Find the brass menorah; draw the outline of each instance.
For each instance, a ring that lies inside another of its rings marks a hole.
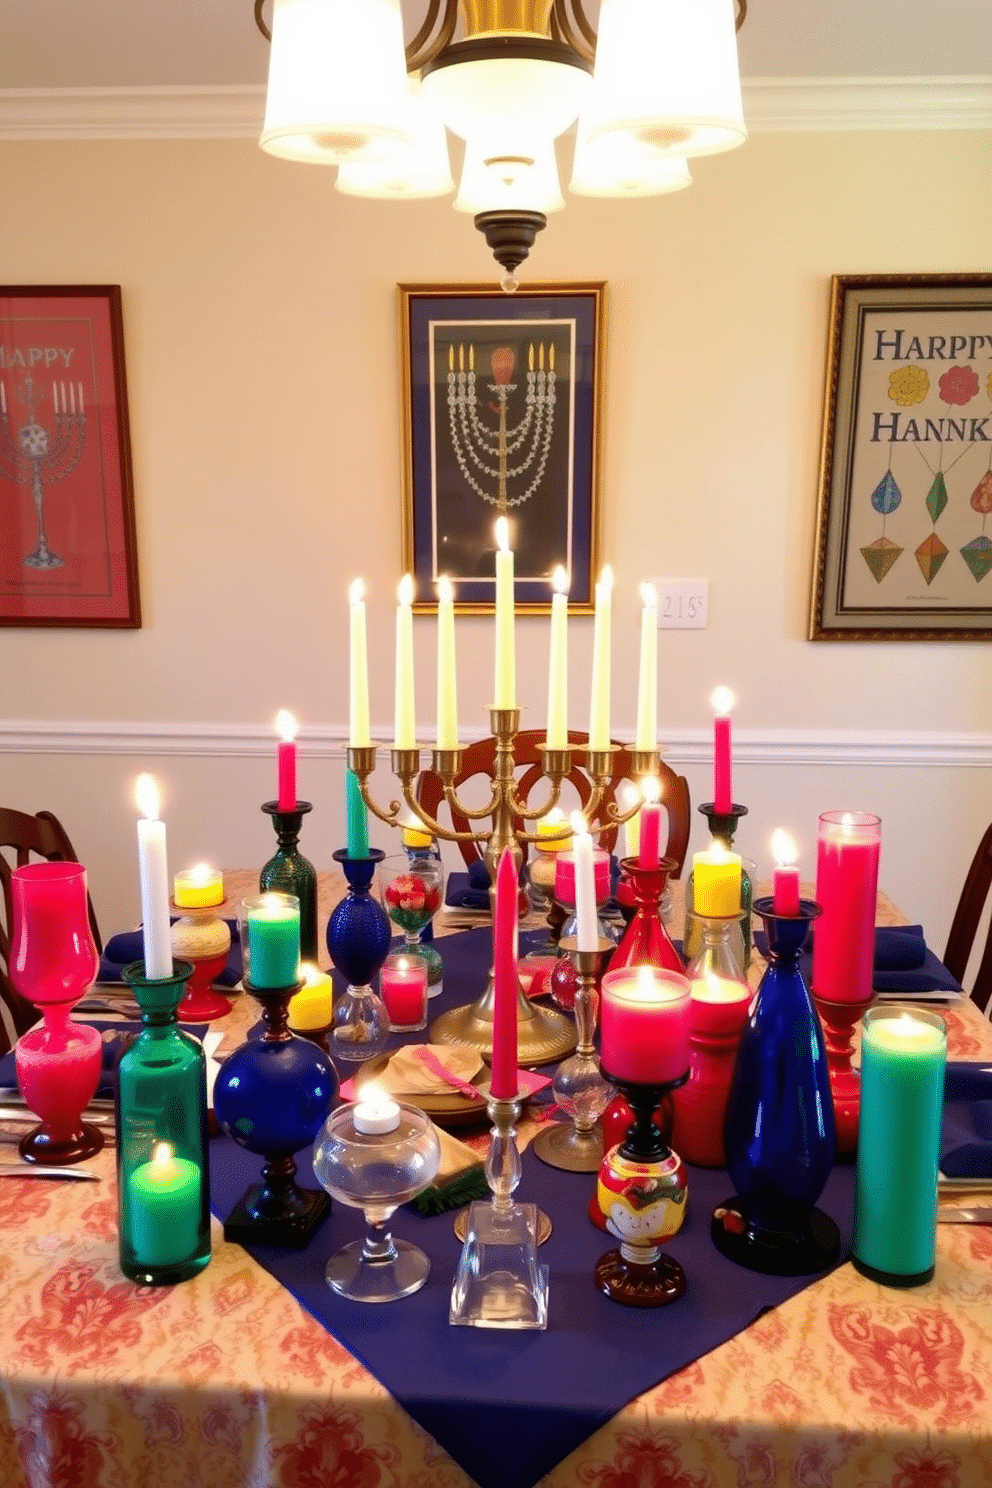
[[[620,826],[640,809],[640,798],[624,811],[611,799],[596,824],[593,818],[599,813],[612,779],[616,745],[590,749],[540,746],[543,776],[550,782],[546,799],[537,808],[520,799],[515,780],[515,742],[520,723],[520,708],[490,707],[491,731],[496,741],[494,772],[490,800],[483,806],[469,806],[460,800],[454,787],[462,765],[464,748],[432,748],[432,769],[441,781],[445,801],[451,811],[471,821],[492,818],[491,830],[454,830],[437,821],[418,800],[417,785],[421,768],[420,747],[391,749],[391,765],[402,786],[403,800],[393,799],[384,810],[371,797],[367,780],[375,768],[378,745],[348,746],[347,765],[356,774],[364,803],[375,817],[393,827],[407,823],[399,816],[406,806],[427,832],[444,841],[485,843],[484,859],[493,885],[502,851],[509,848],[519,871],[524,858],[523,844],[539,842],[551,846],[556,838],[516,827],[517,820],[527,824],[547,815],[558,804],[576,753],[585,755],[583,767],[591,783],[591,794],[583,809],[592,832]],[[518,999],[518,1046],[521,1065],[554,1063],[572,1052],[577,1042],[573,1023],[559,1012],[534,1006],[520,991]],[[478,1000],[441,1015],[429,1028],[434,1042],[466,1044],[488,1053],[492,1046],[493,988],[492,975]],[[631,756],[634,773],[639,776],[658,775],[659,751],[634,749]],[[560,837],[567,837],[572,830],[565,822]]]

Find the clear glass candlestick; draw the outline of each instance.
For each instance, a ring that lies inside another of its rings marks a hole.
[[[595,951],[579,951],[575,942],[563,941],[562,946],[573,962],[579,980],[574,1002],[578,1042],[575,1054],[558,1066],[552,1084],[556,1105],[572,1119],[568,1123],[556,1122],[545,1126],[533,1143],[534,1154],[550,1166],[572,1172],[598,1172],[603,1156],[603,1134],[598,1119],[614,1095],[613,1087],[603,1078],[593,1042],[599,1002],[596,981],[603,965],[614,949],[612,942],[603,940]]]
[[[332,1197],[347,1205],[364,1210],[366,1236],[331,1256],[324,1275],[333,1291],[351,1300],[371,1303],[392,1301],[411,1294],[426,1283],[431,1261],[418,1247],[391,1235],[390,1220],[396,1208],[409,1201],[432,1182],[440,1162],[440,1148],[433,1124],[419,1109],[386,1099],[380,1104],[386,1118],[377,1120],[374,1113],[381,1108],[366,1100],[337,1109],[328,1119],[315,1146],[313,1167],[316,1178]],[[371,1123],[362,1121],[362,1110],[373,1112]],[[362,1130],[363,1124],[385,1129]]]

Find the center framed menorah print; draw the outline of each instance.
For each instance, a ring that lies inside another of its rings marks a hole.
[[[593,611],[599,523],[599,438],[605,284],[586,283],[561,285],[537,284],[508,295],[487,286],[399,285],[404,469],[403,564],[414,580],[414,609],[422,613],[436,611],[438,579],[451,579],[457,608],[467,613],[492,613],[495,600],[495,519],[505,516],[516,561],[516,609],[542,613],[550,609],[554,571],[560,566],[568,576],[569,608],[575,612]]]
[[[120,286],[0,286],[0,626],[97,627],[139,628],[140,618]]]

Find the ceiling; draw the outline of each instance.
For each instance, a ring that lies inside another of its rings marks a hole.
[[[0,90],[29,89],[263,86],[269,48],[253,23],[252,0],[0,0]],[[739,39],[743,79],[794,79],[992,76],[992,9],[988,0],[749,0],[748,17]],[[425,0],[402,0],[409,38],[425,14]],[[586,1],[589,14],[598,14],[598,0]]]

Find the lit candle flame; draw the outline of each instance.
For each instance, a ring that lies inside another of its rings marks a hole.
[[[157,784],[153,776],[147,772],[138,777],[135,787],[135,800],[139,811],[147,820],[158,820],[160,811],[160,798]]]
[[[661,783],[655,775],[643,777],[640,784],[641,791],[644,801],[654,804],[661,800],[662,792]]]
[[[409,573],[404,575],[399,584],[397,592],[399,603],[408,606],[412,604],[414,591],[413,581],[412,577]]]
[[[654,585],[645,582],[640,585],[640,595],[643,606],[647,608],[653,607],[657,608],[657,591]]]
[[[570,821],[573,834],[588,834],[589,829],[588,824],[584,815],[581,811],[576,810],[571,814]]]
[[[174,1148],[167,1142],[163,1141],[155,1144],[152,1159],[152,1163],[156,1169],[161,1170],[165,1168],[172,1160],[174,1156]]]
[[[554,570],[552,581],[556,593],[563,594],[568,592],[569,586],[569,578],[565,568],[561,565],[557,565]]]
[[[718,838],[711,838],[707,854],[708,861],[713,864],[719,865],[728,863],[731,856],[722,840]]]
[[[599,580],[599,584],[607,590],[612,590],[614,583],[614,572],[611,565],[607,564],[601,569]]]
[[[452,603],[454,599],[454,589],[452,581],[446,576],[441,576],[438,581],[438,587],[439,599],[445,603]]]
[[[711,706],[718,716],[725,717],[729,715],[736,701],[735,695],[727,686],[719,686],[714,691],[710,699]]]
[[[363,578],[356,578],[349,587],[349,602],[354,605],[364,600],[366,592],[365,584]]]
[[[505,516],[501,516],[496,520],[495,527],[495,533],[497,544],[501,552],[505,552],[509,551],[509,530],[508,521]]]
[[[773,834],[771,841],[771,850],[776,863],[781,867],[794,865],[797,859],[797,852],[795,843],[788,833],[779,827]]]
[[[275,727],[283,742],[290,743],[295,739],[297,731],[297,722],[294,716],[287,710],[281,708],[276,717]]]
[[[214,875],[214,871],[211,866],[205,863],[201,863],[194,866],[189,872],[189,880],[192,885],[198,887],[204,887]]]
[[[643,998],[648,999],[652,997],[655,991],[655,980],[652,968],[648,964],[643,964],[639,967],[638,974],[637,991]]]
[[[323,977],[323,974],[320,969],[315,963],[309,962],[300,962],[299,971],[304,980],[305,986],[310,987],[317,986]]]

